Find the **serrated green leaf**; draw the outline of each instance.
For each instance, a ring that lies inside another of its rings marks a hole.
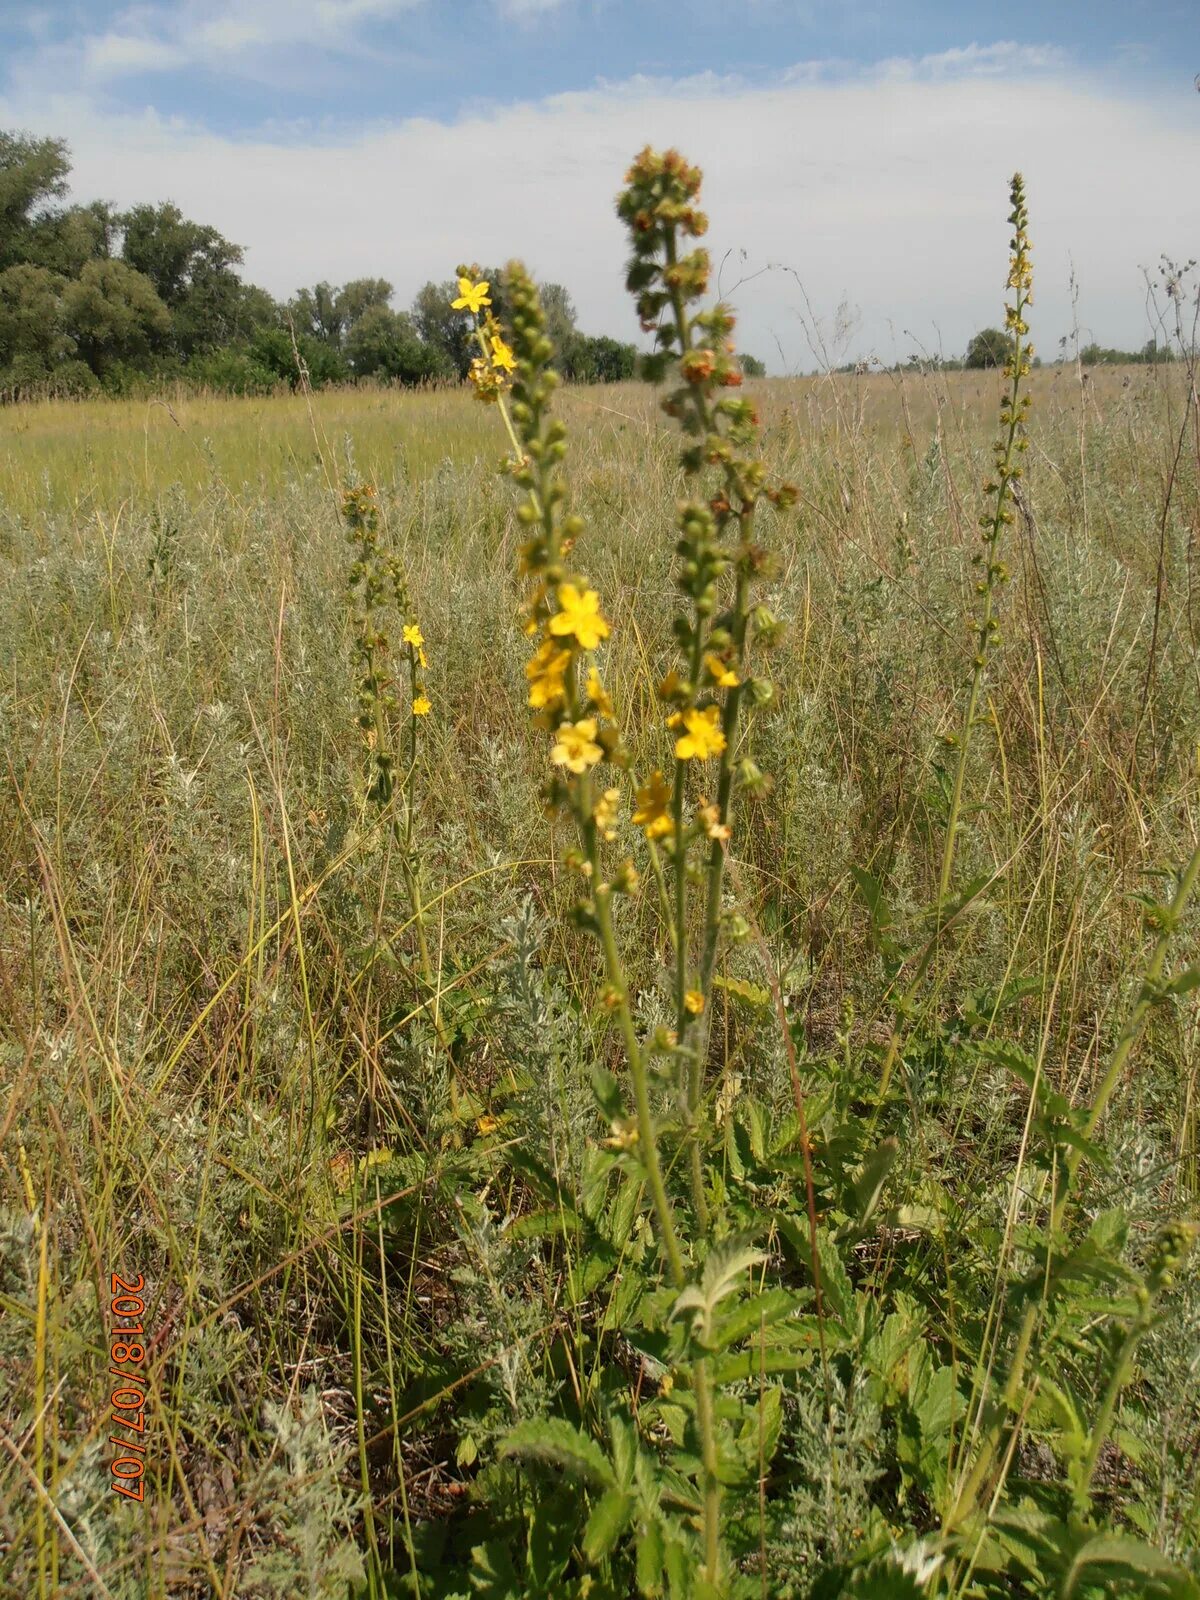
[[[665,1549],[661,1526],[657,1518],[650,1518],[639,1525],[636,1543],[636,1577],[639,1594],[653,1600],[662,1593]]]
[[[769,990],[744,980],[716,975],[712,980],[714,986],[760,1009],[769,1009],[773,1001]]]
[[[1102,1569],[1109,1578],[1123,1577],[1131,1581],[1153,1580],[1153,1593],[1174,1600],[1194,1600],[1200,1593],[1200,1587],[1189,1574],[1152,1546],[1131,1536],[1114,1533],[1096,1533],[1079,1545],[1064,1576],[1060,1593],[1063,1600],[1070,1600],[1090,1569]]]
[[[615,1487],[615,1479],[611,1466],[597,1442],[562,1418],[531,1419],[517,1424],[500,1446],[500,1454],[537,1459],[554,1465],[571,1475],[603,1489]]]
[[[857,1323],[854,1290],[836,1246],[826,1231],[822,1229],[817,1233],[818,1257],[821,1279],[821,1302],[825,1311],[837,1317],[847,1331],[853,1330]]]
[[[584,1553],[590,1561],[597,1562],[608,1556],[629,1523],[636,1504],[634,1496],[621,1489],[610,1489],[602,1495],[592,1510],[583,1537]]]
[[[891,1136],[866,1156],[852,1180],[856,1222],[861,1226],[867,1223],[876,1209],[883,1187],[899,1154],[899,1141]]]
[[[778,1287],[774,1287],[757,1294],[712,1322],[711,1348],[718,1351],[726,1350],[758,1332],[792,1315],[813,1300],[811,1290],[800,1294]]]
[[[745,1235],[735,1235],[714,1246],[706,1257],[699,1282],[687,1285],[677,1296],[672,1313],[672,1319],[688,1311],[695,1313],[695,1328],[704,1344],[711,1341],[713,1312],[720,1302],[741,1287],[748,1271],[765,1259],[762,1251],[750,1244]]]

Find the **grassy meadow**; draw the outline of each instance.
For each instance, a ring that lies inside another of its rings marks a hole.
[[[297,1596],[670,1593],[547,1563],[544,1589],[488,1574],[481,1508],[509,1492],[505,1435],[614,1381],[648,1400],[654,1361],[621,1334],[620,1277],[577,1271],[571,1228],[539,1234],[538,1162],[583,1174],[606,1129],[588,1080],[596,1063],[622,1071],[595,943],[568,915],[578,893],[565,827],[543,813],[547,739],[528,718],[515,494],[496,466],[507,447],[495,408],[449,390],[31,404],[0,410],[0,1420],[0,1595],[287,1600]],[[870,1099],[895,1016],[889,930],[916,926],[936,890],[971,644],[972,552],[1003,381],[997,373],[916,373],[751,382],[768,472],[797,486],[795,511],[760,510],[761,536],[781,557],[762,594],[787,627],[747,739],[769,782],[738,804],[730,880],[751,935],[721,949],[705,1069],[717,1147],[741,1180],[744,1101],[776,1127],[803,1092],[819,1161],[837,1116],[880,1119],[894,1137],[884,1197],[824,1275],[849,1332],[782,1393],[768,1516],[735,1561],[752,1594],[1159,1594],[1097,1558],[1066,1589],[960,1567],[944,1589],[906,1572],[878,1590],[832,1576],[862,1542],[940,1526],[930,1414],[896,1373],[867,1382],[870,1302],[913,1308],[972,1394],[959,1328],[991,1315],[979,1346],[1006,1361],[1004,1293],[1037,1215],[1037,1130],[1096,1093],[1155,946],[1142,897],[1162,901],[1200,831],[1200,451],[1180,366],[1032,373],[1028,455],[1004,554],[1010,573],[965,776],[957,852],[962,883],[985,881],[930,962],[887,1103]],[[678,439],[646,384],[562,391],[580,562],[605,599],[604,679],[639,771],[664,759],[655,685],[671,665]],[[1094,1509],[1200,1582],[1200,1279],[1193,1264],[1161,1286],[1086,1473]],[[428,651],[429,701],[410,793],[434,1001],[414,1000],[414,925],[394,837],[369,795],[369,750],[356,720],[341,487],[371,482]],[[1097,1129],[1079,1200],[1085,1221],[1122,1211],[1126,1259],[1142,1261],[1161,1223],[1200,1210],[1200,1016],[1186,990],[1149,1014]],[[1006,1468],[1038,1507],[1071,1470],[1063,1416],[1106,1399],[1091,1331],[1113,1278],[1023,1388],[1026,1429]],[[146,1278],[146,1497],[137,1505],[112,1494],[107,1313],[110,1273]],[[646,1026],[671,1019],[654,877],[640,832],[621,822],[641,878],[621,907],[617,935]],[[1003,1034],[1037,1071],[1036,1093],[986,1049],[1004,998]],[[1193,905],[1174,932],[1172,970],[1196,960],[1200,916]],[[771,1189],[771,1215],[806,1209],[796,1166]],[[989,1424],[949,1406],[947,1460]],[[620,1248],[645,1253],[650,1213],[631,1201]],[[887,910],[873,914],[863,881],[886,886]]]

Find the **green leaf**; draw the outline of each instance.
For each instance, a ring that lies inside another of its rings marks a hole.
[[[584,1553],[590,1561],[597,1562],[608,1556],[628,1524],[636,1504],[635,1497],[621,1489],[610,1489],[603,1494],[594,1507],[589,1518],[583,1538]]]
[[[535,1210],[513,1219],[506,1231],[510,1239],[550,1239],[580,1232],[582,1225],[581,1219],[571,1207],[565,1206],[559,1210]]]
[[[527,1542],[527,1567],[535,1592],[549,1594],[555,1591],[570,1561],[577,1523],[570,1513],[575,1507],[568,1509],[557,1495],[553,1500],[539,1502],[531,1512]]]
[[[583,1433],[563,1418],[529,1419],[519,1424],[508,1434],[501,1447],[501,1455],[535,1458],[560,1468],[571,1476],[591,1483],[600,1489],[615,1488],[615,1478],[610,1464],[596,1441]]]
[[[885,1182],[898,1156],[899,1144],[895,1137],[889,1137],[865,1157],[852,1181],[856,1221],[861,1226],[866,1224],[875,1211]]]
[[[768,1009],[771,1005],[771,995],[767,989],[744,980],[716,975],[712,980],[714,986],[760,1009]]]
[[[1141,1582],[1154,1579],[1152,1593],[1175,1600],[1193,1600],[1200,1595],[1200,1585],[1185,1571],[1152,1546],[1130,1536],[1112,1533],[1097,1533],[1086,1539],[1077,1549],[1065,1574],[1060,1592],[1061,1600],[1071,1600],[1089,1569],[1103,1568],[1105,1577]]]
[[[611,1123],[625,1116],[624,1099],[619,1081],[612,1072],[602,1066],[592,1066],[590,1077],[594,1098],[601,1113],[607,1122]]]
[[[873,940],[879,950],[886,956],[894,955],[897,947],[893,934],[896,927],[895,915],[885,896],[879,879],[865,869],[857,866],[851,868],[851,874],[870,915]]]
[[[718,1303],[742,1286],[746,1273],[765,1258],[763,1252],[749,1243],[746,1235],[735,1235],[714,1246],[706,1257],[699,1282],[687,1285],[677,1297],[671,1315],[675,1318],[688,1311],[694,1312],[694,1329],[704,1344],[711,1342],[713,1313]]]
[[[650,1518],[639,1526],[636,1547],[636,1575],[639,1593],[643,1596],[654,1598],[661,1594],[665,1551],[661,1526],[657,1518]]]
[[[773,1287],[751,1298],[715,1320],[713,1325],[711,1347],[715,1350],[725,1350],[758,1332],[796,1313],[804,1304],[811,1304],[812,1292],[808,1290],[798,1294],[780,1287]]]
[[[857,1321],[854,1290],[836,1246],[826,1230],[821,1229],[817,1233],[818,1256],[821,1280],[821,1302],[825,1310],[834,1314],[848,1332],[853,1331]]]

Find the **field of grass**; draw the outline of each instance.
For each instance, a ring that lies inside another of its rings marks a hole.
[[[0,1595],[267,1598],[514,1592],[466,1572],[486,1501],[504,1492],[503,1437],[601,1382],[601,1350],[640,1395],[649,1358],[596,1332],[617,1301],[613,1278],[580,1285],[567,1229],[556,1244],[523,1225],[542,1206],[526,1158],[580,1172],[602,1126],[588,1079],[596,1062],[621,1070],[594,943],[566,915],[577,896],[564,827],[543,816],[546,736],[529,725],[513,488],[495,469],[507,445],[495,411],[459,391],[33,405],[0,412],[0,1420]],[[1141,897],[1162,901],[1200,832],[1200,457],[1178,368],[1034,371],[1027,465],[1005,555],[1011,574],[964,783],[958,876],[987,882],[931,965],[887,1104],[870,1101],[895,1013],[887,930],[914,927],[936,892],[953,754],[973,646],[964,627],[1001,378],[969,372],[752,383],[769,472],[798,486],[794,513],[761,512],[762,537],[782,555],[766,597],[789,628],[771,663],[775,695],[752,720],[753,755],[772,781],[739,811],[733,884],[754,936],[723,953],[706,1070],[735,1171],[748,1160],[734,1131],[743,1097],[779,1119],[802,1087],[822,1160],[836,1115],[883,1116],[898,1141],[893,1208],[862,1227],[835,1282],[865,1307],[900,1283],[946,1351],[1021,1250],[1039,1120],[1092,1100],[1155,943]],[[653,686],[670,666],[678,440],[646,385],[563,391],[581,561],[613,623],[603,671],[639,769],[664,759]],[[819,1589],[861,1540],[937,1527],[939,1508],[884,1389],[871,1387],[850,1333],[843,1354],[786,1391],[769,1532],[739,1559],[762,1595],[951,1593],[924,1587]],[[429,651],[414,838],[437,1001],[414,1004],[414,931],[393,837],[373,803],[354,690],[339,485],[372,481]],[[1158,1297],[1096,1460],[1095,1505],[1200,1580],[1200,1277],[1185,1267]],[[1152,1011],[1099,1128],[1080,1203],[1087,1219],[1123,1210],[1127,1259],[1142,1261],[1161,1222],[1200,1208],[1200,1017],[1185,991]],[[108,1316],[112,1272],[146,1281],[147,1464],[142,1505],[111,1493]],[[1062,1376],[1062,1407],[1095,1405],[1103,1386],[1085,1327],[1028,1380],[1027,1429],[1012,1468],[1034,1498],[1070,1469],[1050,1378]],[[644,1017],[671,1016],[644,841],[623,823],[642,877],[617,930]],[[1038,1098],[985,1047],[1005,991],[1004,1029],[1063,1103]],[[1200,919],[1194,906],[1174,933],[1173,970],[1196,960]],[[1097,1566],[1072,1594],[1150,1593]],[[863,877],[887,888],[887,917],[871,917]],[[640,1204],[623,1243],[642,1250],[650,1223]],[[763,998],[777,981],[787,1030]]]

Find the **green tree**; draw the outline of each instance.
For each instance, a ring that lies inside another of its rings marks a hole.
[[[242,285],[235,269],[243,259],[243,251],[210,226],[187,219],[176,205],[169,203],[139,205],[126,212],[121,219],[124,235],[121,255],[124,262],[151,282],[158,296],[171,313],[173,341],[183,356],[226,343],[237,334]]]
[[[634,345],[616,340],[608,336],[590,336],[573,332],[563,350],[561,363],[565,375],[572,381],[581,383],[622,381],[633,377],[636,371],[637,351]]]
[[[75,205],[50,211],[35,219],[25,236],[23,250],[26,261],[71,278],[78,277],[89,260],[109,258],[113,253],[119,230],[119,220],[109,202],[98,201],[85,205]]]
[[[576,332],[577,313],[569,292],[559,283],[539,284],[539,291],[546,323],[546,333],[558,351],[565,351]]]
[[[362,278],[349,281],[336,293],[336,306],[344,336],[348,336],[360,320],[370,312],[388,309],[394,292],[392,284],[383,278]]]
[[[92,371],[103,379],[119,366],[148,367],[151,355],[163,346],[171,329],[170,314],[149,278],[120,260],[94,260],[86,264],[78,279],[68,283],[62,296],[64,327]]]
[[[371,376],[412,383],[438,376],[453,375],[448,362],[442,354],[420,340],[411,317],[404,313],[393,312],[386,304],[377,304],[370,307],[355,320],[346,337],[346,355],[356,377]]]
[[[478,353],[473,338],[470,319],[466,314],[451,309],[451,301],[459,295],[454,279],[441,282],[429,281],[419,290],[412,304],[411,317],[421,341],[440,355],[450,371],[461,378],[466,376],[473,356]]]
[[[285,309],[299,338],[301,334],[340,351],[345,326],[344,313],[339,303],[340,291],[323,280],[311,288],[301,288]]]
[[[53,202],[66,194],[70,163],[67,144],[62,139],[39,139],[15,132],[0,130],[0,270],[27,260],[31,235],[42,220],[53,213]]]
[[[77,358],[77,346],[66,330],[63,296],[67,280],[45,268],[22,263],[0,272],[0,392],[17,393],[45,385],[78,390],[94,380],[89,370]]]
[[[762,378],[766,376],[766,366],[760,359],[748,354],[742,354],[739,359],[743,375],[750,378]]]
[[[1009,350],[1009,341],[1007,335],[1001,330],[994,328],[987,328],[977,333],[971,340],[968,347],[965,360],[966,367],[970,369],[981,369],[1003,366],[1007,358]]]
[[[262,328],[255,333],[248,347],[248,355],[257,368],[271,375],[274,382],[298,388],[300,380],[296,357],[297,350],[313,386],[345,381],[350,374],[342,354],[325,341],[296,328],[294,349],[291,329],[276,326]]]

